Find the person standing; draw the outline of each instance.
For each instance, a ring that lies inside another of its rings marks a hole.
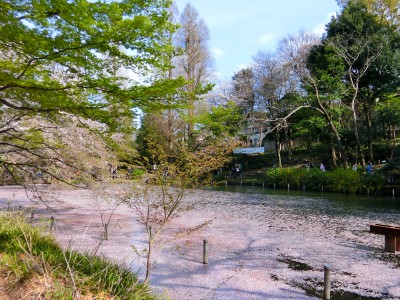
[[[372,174],[373,172],[373,167],[371,162],[368,162],[368,164],[366,168],[366,173],[368,174]]]

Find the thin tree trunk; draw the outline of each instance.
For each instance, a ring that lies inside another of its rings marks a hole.
[[[288,155],[288,160],[291,161],[292,157],[292,149],[291,140],[288,133],[288,129],[286,126],[285,131],[285,135],[287,143]]]
[[[153,241],[152,240],[151,225],[148,230],[148,250],[146,264],[146,272],[144,282],[145,283],[147,284],[149,280],[151,269],[151,265],[152,249],[152,245]]]
[[[392,135],[393,139],[393,144],[391,153],[390,160],[393,160],[394,155],[397,144],[396,146],[396,132],[395,125],[393,125],[391,126],[390,127],[392,131],[391,137]]]
[[[367,108],[366,109],[367,122],[368,136],[368,155],[369,161],[373,162],[374,161],[373,152],[372,139],[373,141],[372,134],[372,122],[371,109]]]
[[[332,139],[331,137],[331,150],[332,164],[335,169],[337,166],[337,158],[336,151],[333,140]]]
[[[280,141],[280,135],[278,130],[275,136],[275,147],[276,157],[279,169],[280,168],[282,168],[281,153],[281,149],[279,139]]]

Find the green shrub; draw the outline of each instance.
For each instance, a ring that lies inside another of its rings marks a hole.
[[[356,193],[367,192],[368,190],[371,192],[377,192],[385,185],[382,177],[379,173],[369,174],[363,174],[363,172],[356,172],[349,168],[339,168],[332,171],[328,171],[324,172],[317,168],[305,169],[307,168],[271,168],[266,171],[265,176],[265,180],[268,186],[273,186],[275,183],[277,187],[285,188],[289,184],[291,188],[297,189],[301,189],[304,185],[307,190],[314,190],[318,191],[322,188],[326,191],[337,192]]]
[[[133,169],[131,173],[132,178],[140,178],[144,175],[145,171],[143,169],[137,168],[135,169]]]
[[[327,173],[327,180],[326,178],[327,186],[327,190],[335,192],[348,192],[352,193],[361,192],[362,188],[362,183],[361,179],[362,175],[358,172],[353,171],[351,168],[339,168]]]
[[[382,189],[382,188],[384,185],[384,180],[382,176],[378,171],[377,173],[371,174],[364,174],[361,179],[361,184],[364,191],[374,192],[375,193]]]
[[[321,170],[317,168],[313,168],[306,172],[304,177],[303,180],[305,186],[306,186],[307,190],[320,190],[327,185],[327,176],[328,172],[321,171]]]

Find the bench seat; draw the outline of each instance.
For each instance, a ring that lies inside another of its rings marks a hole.
[[[372,224],[374,225],[370,225],[370,232],[376,234],[384,235],[385,237],[385,251],[396,253],[396,252],[400,252],[400,228],[399,226],[395,226],[380,224]]]

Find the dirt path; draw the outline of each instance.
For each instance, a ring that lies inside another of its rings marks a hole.
[[[321,295],[323,278],[323,266],[329,264],[332,269],[332,288],[380,299],[400,299],[400,273],[393,254],[383,252],[383,237],[368,233],[368,224],[373,223],[396,223],[400,218],[399,212],[383,214],[371,213],[366,216],[340,215],[333,214],[334,208],[324,208],[318,213],[308,209],[301,199],[293,198],[288,206],[285,200],[278,197],[206,191],[196,191],[188,195],[186,202],[192,204],[193,209],[182,213],[170,223],[157,247],[150,284],[152,288],[164,298],[181,299],[318,299],[307,295],[304,289],[316,290]],[[35,222],[43,222],[49,226],[49,216],[56,218],[55,237],[64,246],[70,245],[76,249],[98,253],[130,265],[133,270],[140,268],[138,275],[142,276],[144,259],[134,251],[132,245],[140,252],[146,246],[143,228],[133,219],[131,210],[125,205],[115,206],[105,202],[93,200],[90,192],[84,190],[42,191],[44,196],[55,211],[47,210],[40,202],[34,203],[28,200],[23,189],[0,187],[0,204],[3,210],[10,204],[11,208],[18,209],[20,205],[28,213],[29,209],[35,207]],[[202,264],[202,241],[207,239],[209,247],[209,264]],[[104,224],[112,214],[108,228],[109,240],[103,240]],[[314,206],[323,205],[316,200]]]

